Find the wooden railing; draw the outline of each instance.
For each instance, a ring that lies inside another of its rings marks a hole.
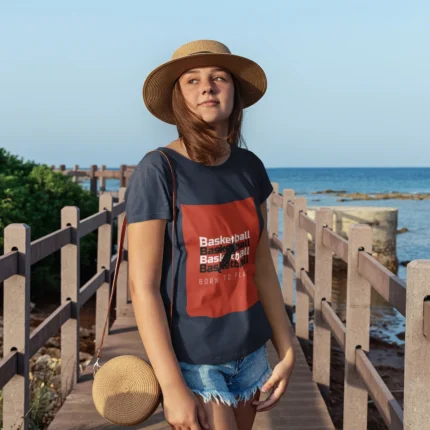
[[[89,169],[82,169],[80,170],[78,165],[74,165],[73,169],[66,169],[66,166],[62,163],[57,170],[53,164],[49,167],[56,172],[61,172],[65,175],[72,176],[74,182],[78,182],[79,178],[87,178],[90,183],[90,191],[97,196],[98,182],[100,179],[100,191],[106,191],[106,179],[115,179],[119,180],[119,187],[126,187],[129,179],[135,167],[134,165],[129,165],[121,164],[119,170],[107,170],[105,165],[101,165],[100,168],[96,165],[91,165]]]
[[[372,257],[372,230],[370,226],[359,224],[351,226],[347,241],[333,231],[333,211],[324,207],[316,211],[314,220],[307,215],[307,202],[305,197],[296,197],[292,189],[283,190],[282,196],[278,194],[278,184],[274,183],[274,191],[269,199],[268,210],[268,224],[273,260],[278,271],[278,252],[283,253],[282,286],[285,305],[291,318],[293,314],[294,272],[296,277],[295,328],[296,334],[305,346],[309,338],[309,300],[313,300],[314,308],[313,359],[313,378],[326,396],[330,385],[330,354],[332,333],[345,355],[344,398],[344,429],[367,429],[368,394],[373,400],[389,429],[425,430],[430,428],[430,318],[430,260],[414,260],[407,265],[407,284]],[[368,358],[369,346],[371,288],[373,288],[406,318],[404,390],[404,404],[403,409],[394,397]],[[333,254],[347,263],[347,284],[346,327],[331,306]],[[309,233],[315,243],[315,283],[309,277],[308,237]],[[278,234],[280,208],[283,216],[283,236],[281,240]]]
[[[99,200],[99,212],[81,221],[78,207],[64,207],[61,212],[61,229],[37,240],[30,242],[30,227],[24,224],[10,224],[4,230],[4,249],[5,255],[0,257],[0,282],[4,281],[4,356],[0,363],[0,388],[3,388],[3,429],[27,429],[29,421],[28,415],[30,399],[29,368],[30,358],[61,328],[61,393],[63,400],[75,385],[79,377],[79,359],[80,309],[96,292],[96,321],[95,328],[96,344],[99,344],[108,307],[111,276],[115,268],[117,255],[112,256],[112,242],[113,220],[118,217],[118,228],[123,224],[125,205],[124,198],[125,188],[120,188],[118,201],[115,205],[113,196],[108,193],[101,194]],[[30,269],[32,265],[51,254],[61,250],[61,305],[42,323],[30,335]],[[97,273],[84,285],[80,286],[80,239],[98,228]],[[127,302],[128,292],[127,241],[125,241],[124,258],[121,263],[117,284],[116,299],[116,312],[120,312]],[[121,234],[118,230],[118,241]]]

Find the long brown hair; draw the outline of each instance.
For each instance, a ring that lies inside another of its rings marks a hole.
[[[178,79],[174,86],[172,94],[172,104],[175,121],[179,137],[183,140],[185,146],[188,154],[191,159],[206,165],[210,165],[214,163],[225,154],[219,138],[215,135],[215,128],[206,122],[188,108],[180,88]],[[245,142],[241,133],[243,114],[243,107],[240,92],[240,87],[235,77],[231,74],[234,85],[234,101],[232,113],[229,118],[228,135],[227,140],[231,145],[242,146],[246,146]]]

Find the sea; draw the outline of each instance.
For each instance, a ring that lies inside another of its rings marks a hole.
[[[430,200],[408,200],[397,199],[375,200],[359,200],[340,202],[339,197],[333,194],[315,194],[320,191],[331,190],[342,190],[347,193],[359,192],[368,194],[397,192],[411,194],[430,193],[430,167],[414,168],[392,167],[394,168],[268,168],[267,172],[271,181],[278,183],[280,192],[287,188],[295,190],[295,195],[306,197],[308,207],[317,206],[321,207],[328,206],[380,206],[398,209],[398,229],[406,227],[408,232],[397,235],[397,256],[400,262],[418,259],[430,259]],[[404,319],[401,315],[382,300],[372,300],[372,311],[371,316],[373,335],[390,342],[403,343],[401,334],[404,329]],[[119,180],[108,180],[106,186],[108,191],[118,190]],[[406,266],[399,265],[397,276],[406,281]],[[346,289],[346,279],[337,279],[333,288]],[[345,302],[337,304],[340,313],[344,307]],[[83,188],[89,188],[89,182],[82,182]],[[346,294],[339,293],[338,297],[346,297]]]

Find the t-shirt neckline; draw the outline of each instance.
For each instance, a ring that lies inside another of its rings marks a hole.
[[[195,166],[202,167],[200,168],[214,169],[218,169],[223,168],[227,166],[231,163],[234,151],[236,150],[235,145],[230,144],[230,153],[228,157],[223,163],[216,165],[212,165],[208,166],[190,159],[177,151],[173,149],[166,147],[160,147],[159,149],[163,150],[167,150],[169,154],[171,154],[178,159],[183,160]]]

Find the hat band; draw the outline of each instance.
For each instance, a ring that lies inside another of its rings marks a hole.
[[[215,54],[214,52],[210,51],[197,51],[199,52],[195,52],[188,55],[192,55],[205,54],[207,53],[208,54]]]

